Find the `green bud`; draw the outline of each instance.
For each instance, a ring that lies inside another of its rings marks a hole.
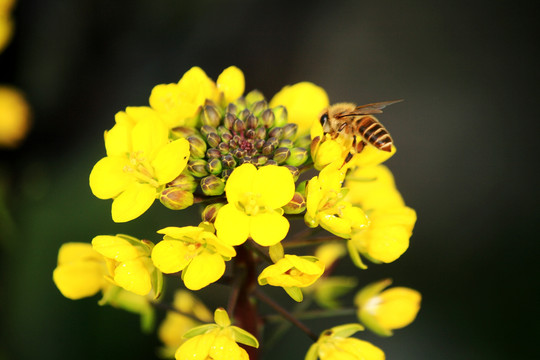
[[[208,173],[206,169],[206,166],[207,162],[201,159],[196,159],[198,160],[190,160],[187,165],[188,170],[193,176],[198,177],[203,177],[208,175]]]
[[[275,116],[274,112],[270,109],[265,109],[261,115],[261,119],[263,124],[266,128],[270,128],[274,126],[275,120]]]
[[[297,181],[300,175],[300,173],[299,169],[294,166],[288,165],[284,165],[291,173],[295,182]],[[302,193],[301,191],[297,190],[298,191]]]
[[[271,143],[266,142],[263,146],[261,150],[261,151],[263,155],[270,155],[274,152],[275,146]]]
[[[218,133],[222,139],[224,141],[228,141],[232,139],[232,135],[230,131],[224,126],[222,125],[217,128]]]
[[[208,137],[209,134],[213,133],[217,134],[217,132],[216,127],[211,126],[207,125],[203,125],[200,131],[204,138]]]
[[[246,120],[251,114],[251,110],[250,112],[247,108],[243,110],[238,114],[238,118],[241,120]]]
[[[207,137],[207,141],[209,145],[209,146],[214,148],[218,146],[221,142],[222,140],[220,136],[216,133],[209,133]]]
[[[163,190],[160,195],[160,202],[165,206],[170,209],[175,210],[181,210],[187,208],[193,204],[193,194],[188,191],[182,190],[176,187],[170,187]]]
[[[306,208],[306,201],[303,195],[295,191],[295,193],[291,201],[283,207],[284,212],[287,214],[299,214],[303,212]]]
[[[236,105],[237,109],[237,110],[235,113],[237,114],[247,107],[247,106],[246,102],[245,97],[242,96],[234,101],[234,105]]]
[[[238,112],[238,106],[233,103],[229,103],[226,108],[226,113],[230,113],[234,115],[236,115]]]
[[[202,158],[205,156],[206,150],[206,144],[204,140],[200,137],[195,135],[190,135],[187,139],[190,144],[190,150],[191,158]]]
[[[214,158],[210,160],[209,160],[206,166],[206,168],[210,174],[217,175],[221,173],[222,169],[222,163],[219,159],[215,158]]]
[[[291,152],[290,157],[286,160],[286,164],[289,165],[297,167],[300,166],[305,163],[309,156],[307,150],[303,148],[296,147],[292,149],[291,148]]]
[[[221,178],[225,181],[227,180],[231,173],[232,173],[233,169],[226,169],[222,171]]]
[[[233,128],[233,126],[234,122],[238,119],[234,114],[228,113],[227,113],[224,118],[223,123],[225,127],[225,128],[229,129],[229,130]]]
[[[220,158],[222,154],[221,153],[218,149],[214,148],[211,148],[207,150],[206,154],[207,158],[211,159],[212,158]]]
[[[275,126],[281,127],[286,125],[288,121],[288,117],[286,108],[282,106],[278,106],[272,109],[272,110],[275,117]]]
[[[256,90],[252,90],[245,96],[245,100],[247,104],[248,108],[249,107],[256,103],[256,102],[264,100],[264,96],[260,91]]]
[[[273,127],[268,133],[268,137],[273,137],[279,140],[283,137],[283,129],[280,127]]]
[[[237,133],[242,133],[245,129],[246,127],[244,121],[240,120],[241,119],[236,119],[233,124],[233,125],[232,129]]]
[[[172,135],[173,133],[174,138],[178,139],[179,138],[186,138],[192,135],[199,135],[198,131],[195,128],[191,127],[177,127],[172,129],[171,128]]]
[[[217,147],[217,148],[221,153],[222,154],[228,154],[230,148],[228,144],[224,142],[221,142]]]
[[[263,139],[257,139],[254,143],[254,148],[257,150],[261,150],[265,144],[265,140]]]
[[[295,137],[297,133],[298,127],[298,125],[293,123],[288,123],[282,127],[283,131],[283,138],[288,139],[294,140]]]
[[[218,212],[225,204],[221,203],[215,203],[207,206],[206,206],[201,215],[203,223],[204,222],[214,223]]]
[[[258,166],[260,166],[266,164],[268,160],[268,157],[263,155],[260,155],[255,158],[254,159],[254,164]]]
[[[257,128],[258,124],[258,120],[257,117],[252,114],[251,114],[245,119],[246,125],[249,129],[253,129]]]
[[[291,153],[290,149],[286,148],[279,148],[274,152],[273,159],[273,160],[280,164],[284,163],[289,157]]]
[[[294,143],[296,147],[302,147],[306,149],[309,149],[311,145],[311,136],[308,134],[297,138]]]
[[[293,148],[293,141],[292,141],[288,139],[284,139],[279,143],[279,147],[285,147],[290,149]]]
[[[253,104],[251,110],[253,115],[258,116],[266,109],[268,108],[268,104],[265,100],[261,100]]]
[[[224,166],[225,167],[231,169],[235,167],[236,166],[236,162],[233,156],[229,154],[227,154],[222,158],[222,162]]]
[[[194,177],[190,174],[186,172],[184,172],[181,174],[171,182],[167,185],[170,187],[174,187],[185,191],[194,192],[197,187],[197,183]]]
[[[266,128],[261,126],[261,127],[256,128],[255,133],[255,138],[260,139],[266,139],[266,133],[267,135]]]
[[[223,194],[225,187],[225,182],[221,179],[213,175],[205,177],[200,181],[201,188],[204,194],[210,196],[215,196]]]
[[[214,127],[215,127],[219,126],[221,117],[218,108],[214,106],[210,105],[205,105],[202,111],[200,116],[201,122],[204,125],[208,125]]]

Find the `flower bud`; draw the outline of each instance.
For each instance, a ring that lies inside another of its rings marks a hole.
[[[257,139],[254,143],[254,148],[257,150],[261,150],[265,144],[265,140],[263,139]]]
[[[198,135],[198,132],[192,127],[178,127],[171,129],[171,131],[175,138],[186,138],[192,135]]]
[[[264,96],[260,91],[256,90],[252,90],[252,91],[248,93],[245,97],[245,100],[248,106],[249,107],[256,103],[257,102],[264,100]]]
[[[312,141],[310,136],[309,134],[307,135],[298,137],[294,142],[296,147],[302,147],[306,149],[309,149],[311,146]]]
[[[240,120],[241,119],[236,119],[233,124],[233,125],[232,129],[237,133],[242,133],[245,129],[246,127],[244,121]]]
[[[262,148],[261,151],[263,155],[271,155],[274,151],[275,147],[273,144],[266,142]]]
[[[188,173],[182,173],[176,178],[171,182],[167,185],[170,187],[174,187],[177,188],[181,190],[188,191],[193,193],[197,187],[197,183],[192,175]]]
[[[275,117],[275,122],[274,126],[278,126],[280,127],[285,126],[286,123],[287,125],[288,118],[287,109],[283,106],[278,106],[272,109],[272,110]]]
[[[251,114],[251,112],[250,110],[246,108],[239,112],[238,117],[238,118],[242,120],[246,120]]]
[[[274,152],[273,159],[273,160],[280,164],[284,163],[289,157],[291,153],[291,151],[287,148],[279,148]]]
[[[295,192],[295,193],[293,197],[289,203],[283,207],[284,212],[287,214],[298,214],[303,212],[306,208],[306,201],[302,194]]]
[[[268,157],[263,155],[258,155],[260,156],[255,157],[253,163],[258,166],[261,166],[266,164],[268,160]]]
[[[252,114],[245,119],[246,124],[248,128],[253,129],[257,128],[258,124],[258,120],[257,117]]]
[[[285,167],[290,171],[293,176],[294,181],[296,182],[298,179],[300,175],[300,172],[298,168],[294,166],[288,165],[282,165]]]
[[[218,145],[221,141],[221,137],[216,133],[209,133],[207,137],[207,141],[210,147],[214,148],[218,146]]]
[[[281,140],[278,147],[285,147],[291,149],[293,148],[293,141],[292,141],[288,139],[284,139],[282,140]]]
[[[275,121],[275,117],[274,112],[270,109],[266,109],[261,115],[261,119],[263,124],[266,128],[270,128],[274,126]]]
[[[219,159],[215,158],[213,158],[207,163],[206,168],[210,174],[217,175],[218,175],[221,173],[222,169],[222,163]]]
[[[207,158],[211,159],[214,158],[220,158],[222,154],[221,153],[218,149],[214,148],[211,148],[207,150],[206,154]]]
[[[193,204],[193,194],[188,191],[182,190],[176,187],[170,187],[163,190],[160,195],[160,202],[165,206],[170,209],[175,210],[181,210],[187,208]]]
[[[228,113],[227,113],[224,118],[223,123],[225,127],[225,128],[229,129],[229,130],[233,128],[233,126],[234,122],[238,119],[234,114]]]
[[[217,129],[218,133],[223,141],[227,142],[232,139],[232,135],[230,131],[227,128],[223,126],[219,126]],[[231,125],[232,127],[232,124]]]
[[[208,175],[208,173],[206,169],[206,166],[207,162],[201,159],[196,159],[198,160],[190,160],[187,165],[188,170],[193,176],[198,177],[203,177]]]
[[[255,138],[258,139],[262,139],[262,140],[266,139],[266,128],[261,126],[255,130]]]
[[[192,135],[187,138],[190,144],[190,149],[191,157],[194,158],[202,158],[205,156],[206,150],[206,144],[203,139],[196,135]]]
[[[208,125],[213,127],[217,127],[220,123],[220,114],[218,108],[215,106],[209,105],[205,105],[200,115],[201,123],[204,125]]]
[[[294,139],[296,136],[298,128],[298,125],[293,123],[288,123],[282,127],[283,131],[283,138],[288,139],[294,140]]]
[[[215,196],[223,194],[225,187],[225,182],[221,179],[213,175],[205,177],[201,180],[200,185],[201,183],[201,188],[204,194],[210,196]]]
[[[245,133],[245,137],[249,139],[254,139],[255,137],[255,130],[250,128],[249,127]]]
[[[297,167],[300,166],[305,163],[308,158],[308,154],[307,150],[303,148],[296,147],[292,149],[291,148],[291,153],[289,158],[286,161],[287,164],[293,166]]]
[[[226,169],[222,171],[221,178],[225,181],[227,180],[231,173],[232,173],[233,169]]]
[[[271,129],[268,134],[269,137],[273,137],[279,140],[283,137],[283,129],[280,127],[275,127]]]
[[[229,103],[226,108],[226,113],[230,113],[234,115],[236,115],[238,113],[238,109],[237,105],[233,103]]]
[[[216,127],[215,127],[208,125],[203,125],[200,131],[203,136],[203,137],[207,138],[210,133],[217,133]]]
[[[217,146],[217,149],[224,155],[229,153],[230,147],[227,143],[223,142]]]
[[[220,203],[215,203],[207,206],[206,207],[203,211],[201,216],[203,222],[208,222],[213,224],[215,221],[218,211],[226,204]]]
[[[268,108],[268,103],[264,100],[262,100],[257,102],[252,105],[252,110],[253,115],[258,116],[266,109]]]
[[[233,156],[229,154],[226,154],[222,159],[222,163],[224,167],[231,169],[235,167],[236,166],[236,162]]]

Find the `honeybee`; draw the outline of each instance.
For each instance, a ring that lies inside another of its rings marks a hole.
[[[329,134],[333,140],[339,137],[344,141],[345,146],[349,147],[350,151],[345,160],[344,164],[350,161],[354,154],[360,153],[363,149],[367,142],[380,150],[390,152],[392,147],[393,141],[389,133],[385,128],[372,114],[382,113],[382,109],[389,105],[403,101],[404,100],[400,100],[380,102],[357,106],[351,103],[340,103],[332,105],[324,111],[320,117],[320,122],[323,128],[324,134]]]

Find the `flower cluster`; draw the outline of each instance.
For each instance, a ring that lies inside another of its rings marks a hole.
[[[257,285],[280,287],[297,303],[312,297],[321,307],[331,310],[340,306],[339,296],[355,288],[357,279],[332,276],[335,265],[348,252],[355,265],[367,269],[362,257],[376,264],[393,262],[407,250],[416,218],[414,210],[406,207],[389,170],[380,164],[396,151],[381,151],[369,145],[351,159],[344,160],[349,150],[336,134],[323,134],[318,117],[330,104],[323,88],[307,82],[285,87],[269,101],[256,89],[244,95],[244,75],[236,66],[225,69],[214,82],[197,66],[184,74],[178,83],[156,85],[151,92],[148,106],[128,107],[116,114],[114,127],[104,133],[106,155],[94,165],[89,180],[92,193],[100,199],[112,199],[111,218],[116,222],[129,222],[148,211],[156,199],[169,209],[181,210],[200,205],[202,222],[193,226],[170,226],[157,231],[163,238],[154,242],[125,235],[98,235],[89,244],[69,243],[61,247],[53,279],[64,296],[75,300],[102,292],[102,303],[132,309],[144,316],[148,310],[132,306],[135,300],[117,295],[130,292],[139,302],[157,307],[162,300],[163,280],[181,281],[188,290],[197,291],[217,282],[233,287],[227,309],[239,326],[233,326],[225,309],[216,310],[213,324],[200,325],[211,320],[207,309],[186,290],[179,290],[159,334],[165,345],[162,354],[180,359],[246,359],[256,355],[260,325],[255,299],[266,303],[283,314],[287,311],[267,297]],[[386,280],[361,289],[356,298],[359,321],[377,334],[386,336],[411,322],[419,309],[420,295],[412,289],[398,288],[382,291],[390,282]],[[326,330],[308,352],[306,359],[384,359],[383,351],[367,342],[349,337],[363,327],[357,323]],[[313,253],[292,250],[324,243]],[[291,227],[293,221],[304,228]],[[245,349],[236,343],[252,347]]]

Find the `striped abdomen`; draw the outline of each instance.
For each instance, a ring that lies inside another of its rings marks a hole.
[[[390,152],[392,147],[393,142],[391,136],[381,123],[377,121],[374,117],[370,116],[365,116],[355,120],[354,129],[360,134],[365,141],[371,144],[380,150],[386,151]]]

